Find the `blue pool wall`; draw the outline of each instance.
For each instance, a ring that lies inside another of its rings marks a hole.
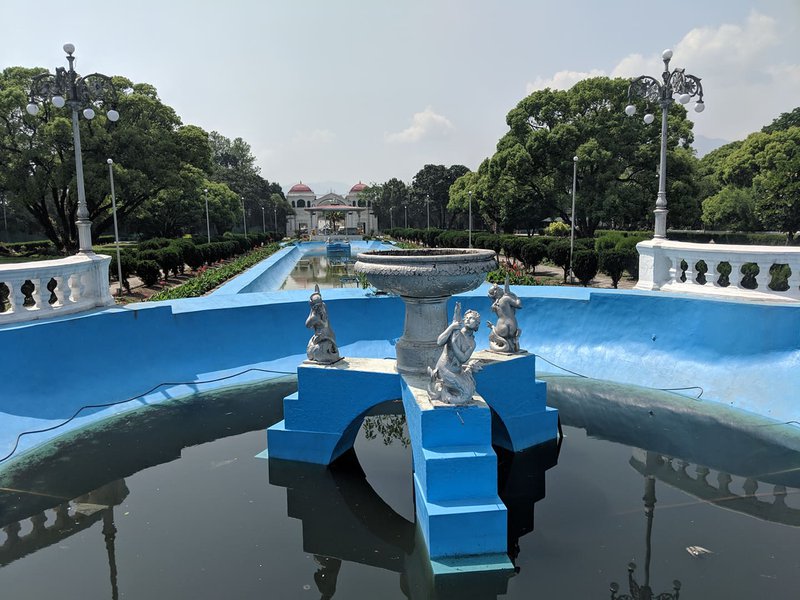
[[[24,437],[20,446],[23,451],[69,430],[123,411],[209,389],[280,376],[276,373],[251,372],[215,383],[191,383],[234,375],[250,367],[292,372],[304,358],[309,332],[303,325],[308,313],[308,290],[282,292],[220,293],[201,298],[131,305],[72,316],[0,327],[0,346],[5,350],[0,365],[0,456],[5,454],[20,431],[58,424],[84,405],[117,401],[143,393],[158,384],[172,382],[135,401],[109,409],[87,411],[69,425],[50,433]],[[543,357],[536,362],[541,372],[563,372],[543,360],[586,376],[655,388],[699,387],[675,393],[701,397],[697,402],[719,402],[763,415],[782,422],[800,419],[800,306],[709,300],[661,293],[557,287],[513,287],[525,306],[518,313],[524,348]],[[323,290],[335,332],[347,356],[393,357],[393,343],[402,333],[404,307],[399,297],[375,296],[359,289]],[[478,309],[485,321],[492,318],[486,286],[457,298],[465,308]],[[476,339],[479,348],[488,346],[488,330],[483,323]],[[240,282],[243,289],[254,282]]]

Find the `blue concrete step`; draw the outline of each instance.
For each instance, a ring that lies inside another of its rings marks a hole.
[[[442,446],[434,448],[422,448],[422,461],[416,461],[416,474],[428,500],[434,502],[453,500],[460,498],[472,498],[489,497],[497,493],[497,457],[491,446]]]

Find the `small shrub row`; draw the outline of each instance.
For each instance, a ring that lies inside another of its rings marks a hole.
[[[150,297],[150,301],[166,300],[195,297],[201,296],[236,275],[265,259],[279,249],[279,245],[275,243],[256,249],[224,265],[206,270],[189,281],[176,287],[164,290]]]

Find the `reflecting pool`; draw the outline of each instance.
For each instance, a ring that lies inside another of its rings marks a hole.
[[[282,398],[295,389],[296,379],[288,377],[146,408],[59,440],[0,473],[0,585],[5,599],[209,598],[473,599],[554,597],[608,598],[611,581],[628,594],[628,563],[635,562],[634,579],[657,594],[673,591],[673,580],[681,581],[681,599],[793,597],[800,583],[800,456],[759,442],[757,455],[742,461],[719,460],[718,452],[754,454],[745,438],[722,427],[685,420],[680,429],[698,434],[687,456],[668,455],[660,442],[649,447],[648,439],[672,439],[674,422],[654,425],[618,418],[619,430],[604,425],[592,438],[583,427],[584,405],[558,399],[565,421],[563,442],[515,455],[500,453],[499,490],[509,510],[509,552],[517,571],[511,575],[433,580],[414,522],[411,456],[397,402],[381,406],[381,413],[366,420],[354,450],[329,467],[253,458],[265,448],[265,428],[282,418]],[[730,473],[692,461],[700,458],[730,467]],[[689,547],[705,548],[711,553],[694,556]],[[613,440],[636,439],[642,448]],[[714,449],[704,439],[714,433]],[[606,404],[606,415],[618,409]]]
[[[359,280],[354,271],[353,267],[355,260],[349,252],[323,253],[316,254],[307,253],[297,262],[280,289],[285,290],[308,289],[312,290],[316,284],[322,289],[328,288],[359,287]]]

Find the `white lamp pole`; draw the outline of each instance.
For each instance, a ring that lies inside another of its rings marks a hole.
[[[76,225],[78,233],[79,253],[92,254],[91,224],[85,191],[79,125],[79,110],[85,119],[90,120],[95,117],[94,103],[102,102],[103,106],[116,104],[116,90],[110,77],[97,73],[79,77],[74,68],[75,45],[68,43],[63,46],[69,65],[68,69],[57,67],[55,75],[45,73],[33,77],[30,94],[30,101],[26,108],[28,113],[35,116],[39,111],[37,100],[50,100],[56,108],[69,107],[71,111],[78,197]],[[119,119],[119,113],[112,107],[106,114],[109,121],[114,122]]]
[[[468,227],[468,246],[471,250],[472,246],[472,192],[471,189],[468,193],[469,201],[469,206]]]
[[[112,210],[117,260],[118,276],[118,295],[123,296],[123,282],[121,262],[121,256],[119,244],[118,224],[116,208],[115,191],[113,172],[113,161],[110,157],[107,161],[109,172],[110,184],[112,199]]]
[[[408,206],[406,203],[404,206],[404,226],[407,230],[408,226],[407,213]]]
[[[662,109],[661,139],[659,175],[659,189],[656,202],[655,216],[654,239],[666,239],[667,208],[666,187],[667,123],[668,109],[674,101],[673,94],[678,94],[677,101],[685,105],[694,97],[698,98],[694,109],[697,113],[704,111],[703,90],[700,78],[685,73],[685,69],[679,68],[670,71],[669,63],[673,55],[672,49],[663,50],[664,71],[661,76],[661,81],[649,76],[640,76],[631,82],[628,89],[628,100],[632,102],[635,96],[645,99],[649,103],[657,103]],[[629,116],[636,114],[636,106],[631,103],[626,106],[625,113]],[[651,124],[656,119],[652,113],[646,113],[643,120],[647,125]]]
[[[570,283],[574,283],[573,259],[574,245],[575,219],[575,209],[576,187],[576,176],[578,160],[578,156],[573,156],[573,174],[572,197],[571,220],[570,249]]]
[[[390,216],[390,228],[393,228],[393,208],[395,207],[391,207],[389,208]]]
[[[243,226],[244,236],[247,237],[246,219],[246,215],[245,200],[243,195],[241,198],[243,210]]]
[[[204,189],[205,209],[206,213],[207,227],[207,235],[208,243],[211,243],[210,228],[209,208],[208,203],[208,189]]]
[[[276,235],[278,233],[277,218],[277,207],[273,207],[274,221]]]
[[[261,206],[262,214],[262,229],[263,233],[266,233],[265,222],[265,207],[263,206]]]
[[[427,229],[430,229],[430,211],[429,209],[430,199],[429,195],[426,195],[426,201],[427,221]]]

